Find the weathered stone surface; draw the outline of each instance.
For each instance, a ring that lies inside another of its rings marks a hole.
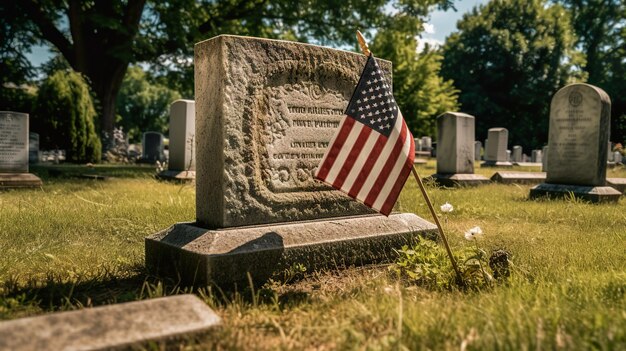
[[[170,106],[169,137],[169,150],[168,171],[195,171],[195,143],[195,101],[191,100],[184,100],[180,99],[173,102]]]
[[[607,155],[607,145],[609,136],[610,120],[610,98],[603,90],[591,85],[578,83],[569,85],[559,90],[552,99],[550,113],[547,183],[595,186],[604,186],[606,181]]]
[[[446,187],[476,186],[490,183],[490,180],[485,177],[481,175],[475,174],[433,174],[431,177],[440,185]]]
[[[454,174],[458,173],[467,174],[474,174],[474,159],[475,117],[464,113],[454,112],[446,112],[437,117],[438,140],[437,145],[437,174]]]
[[[395,257],[393,249],[401,246],[420,236],[436,236],[437,227],[413,214],[403,213],[386,217],[378,215],[359,216],[258,226],[209,230],[197,226],[192,223],[180,223],[145,239],[146,255],[146,264],[149,270],[155,274],[179,277],[184,285],[204,285],[209,283],[228,284],[239,283],[247,285],[248,273],[256,281],[262,282],[276,273],[297,263],[305,265],[309,270],[392,261]]]
[[[626,178],[607,178],[606,181],[607,181],[607,185],[619,191],[624,195],[626,195]]]
[[[546,178],[546,172],[525,172],[503,171],[499,171],[494,174],[490,179],[495,182],[506,184],[536,184],[544,182]]]
[[[28,114],[8,111],[0,111],[0,173],[28,173],[28,168],[29,118]]]
[[[512,165],[507,154],[508,134],[508,130],[504,128],[491,128],[488,132],[488,139],[486,140],[485,161],[480,165],[483,167],[511,167]]]
[[[38,187],[42,186],[42,182],[40,178],[30,173],[0,173],[0,189],[21,188],[25,188]]]
[[[220,318],[203,302],[193,295],[181,295],[86,309],[67,312],[62,312],[4,322],[0,322],[0,350],[22,351],[39,350],[113,350],[144,346],[147,341],[158,341],[205,332],[221,324]]]
[[[555,198],[562,198],[567,197],[571,194],[576,197],[594,203],[617,202],[622,194],[621,192],[609,186],[591,186],[573,185],[557,184],[543,183],[533,187],[530,191],[530,198],[532,199],[544,197]]]
[[[198,43],[195,47],[196,137],[197,143],[196,216],[199,223],[207,228],[217,228],[372,213],[370,209],[343,194],[313,179],[312,174],[319,163],[344,114],[345,109],[366,61],[363,55],[300,43],[223,35]],[[378,61],[390,80],[391,64],[387,61]]]

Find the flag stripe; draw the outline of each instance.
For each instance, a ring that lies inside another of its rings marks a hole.
[[[339,152],[325,179],[327,183],[334,184],[336,178],[348,159],[349,155],[355,144],[363,129],[370,129],[359,123],[355,123],[352,127],[345,141],[344,145]]]
[[[315,177],[321,180],[325,180],[326,177],[331,168],[347,137],[355,122],[355,120],[346,116],[342,120],[340,124],[338,133],[334,136],[334,140],[331,141],[330,146],[322,160],[322,162],[318,168]]]
[[[386,213],[382,209],[387,202],[391,200],[395,203],[398,193],[392,193],[397,184],[399,179],[405,179],[407,178],[399,178],[405,168],[409,170],[413,163],[409,164],[410,158],[398,157],[391,171],[388,175],[385,183],[380,193],[377,197],[372,206],[374,208],[379,209],[382,213]],[[402,142],[402,147],[401,154],[406,155],[411,146],[410,133],[404,133],[404,139]]]
[[[367,153],[362,153],[363,147],[368,140],[372,131],[372,128],[363,127],[360,131],[357,139],[351,149],[337,176],[333,182],[333,186],[336,188],[342,188],[343,185],[347,177],[354,168],[354,164],[355,164],[359,156]]]
[[[390,175],[395,165],[400,158],[399,157],[404,145],[406,138],[406,129],[402,127],[400,133],[395,133],[395,129],[392,135],[394,134],[398,134],[394,143],[388,142],[388,145],[391,145],[391,149],[388,157],[379,159],[378,167],[379,165],[383,166],[377,174],[378,175],[365,199],[365,204],[378,210],[380,209],[373,206],[379,195],[389,180],[394,181],[394,179],[390,179]],[[403,120],[398,118],[397,124],[402,124]]]
[[[357,177],[362,171],[366,162],[370,157],[375,144],[379,141],[380,134],[376,133],[370,133],[367,140],[359,154],[356,158],[355,164],[352,168],[344,183],[340,189],[346,193],[349,193],[351,188],[355,182]]]
[[[357,177],[353,185],[348,193],[348,195],[356,199],[358,194],[365,184],[365,180],[369,175],[372,170],[372,167],[377,160],[380,155],[381,151],[385,145],[385,143],[388,138],[382,135],[378,135],[378,139],[375,144],[361,171]]]
[[[377,179],[385,164],[390,157],[393,150],[400,135],[399,126],[401,126],[401,123],[396,123],[389,137],[380,153],[380,155],[375,163],[373,164],[372,169],[369,175],[364,182],[363,188],[361,190],[356,197],[362,198],[367,203],[365,200],[375,184]]]

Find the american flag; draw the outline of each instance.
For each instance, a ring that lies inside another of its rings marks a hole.
[[[413,167],[414,155],[414,140],[391,93],[391,89],[376,61],[370,54],[357,86],[346,110],[346,114],[340,124],[339,128],[315,173],[316,178],[346,193],[353,198],[385,215],[389,215]]]

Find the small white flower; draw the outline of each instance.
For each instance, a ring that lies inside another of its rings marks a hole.
[[[442,212],[445,213],[452,212],[454,208],[453,205],[452,205],[447,202],[444,205],[440,206]]]
[[[474,240],[478,237],[483,235],[483,231],[482,230],[479,226],[474,226],[476,227],[471,228],[464,234],[466,239],[469,240]]]

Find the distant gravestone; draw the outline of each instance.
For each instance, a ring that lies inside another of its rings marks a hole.
[[[550,111],[548,165],[546,182],[531,189],[530,197],[535,198],[543,196],[556,197],[563,197],[572,194],[576,197],[595,202],[616,202],[622,193],[606,185],[607,151],[610,123],[610,109],[611,105],[609,96],[601,89],[591,85],[578,83],[566,86],[557,92],[552,99]]]
[[[542,161],[542,151],[540,150],[533,150],[531,156],[531,162],[534,163],[541,163]]]
[[[508,159],[507,154],[508,134],[508,130],[504,128],[491,128],[488,132],[488,143],[486,148],[485,161],[480,165],[484,167],[491,167],[495,166],[502,167],[511,167],[512,163]]]
[[[157,132],[144,132],[142,140],[142,162],[153,163],[157,161],[161,162],[165,161],[164,144],[164,138],[162,134]]]
[[[548,169],[548,146],[544,146],[541,150],[542,157],[541,160],[541,170],[542,172],[546,172]]]
[[[366,62],[366,57],[355,53],[293,42],[223,35],[196,44],[194,56],[197,154],[196,163],[196,222],[178,224],[146,238],[146,264],[150,273],[169,276],[187,284],[201,285],[213,282],[220,284],[249,284],[249,278],[261,282],[276,272],[298,263],[312,270],[317,268],[385,261],[393,257],[394,250],[418,236],[435,232],[436,226],[411,213],[394,213],[387,217],[373,214],[372,210],[329,186],[314,179],[313,175],[344,117],[344,112]],[[391,63],[379,60],[381,68],[390,80]]]
[[[8,111],[0,111],[0,188],[38,187],[42,185],[41,180],[37,177],[29,172],[29,118],[28,114]]]
[[[508,162],[511,162],[511,150],[508,150],[507,148],[506,153],[506,157]]]
[[[614,154],[614,161],[616,164],[620,164],[623,163],[623,157],[619,151],[615,151]]]
[[[35,163],[39,162],[39,134],[31,132],[29,132],[29,163]]]
[[[512,157],[512,161],[513,163],[517,163],[522,162],[522,146],[516,145],[517,146],[513,146]]]
[[[424,136],[421,138],[422,150],[426,151],[430,151],[432,148],[432,138],[428,136]]]
[[[456,112],[447,112],[437,117],[438,139],[437,148],[437,173],[432,176],[435,181],[442,185],[447,186],[480,185],[490,181],[483,176],[474,174],[474,160],[475,118],[468,114]]]
[[[168,169],[163,171],[158,174],[159,178],[163,179],[183,181],[190,181],[195,179],[195,165],[196,161],[195,148],[196,143],[195,136],[195,102],[192,100],[175,100],[170,107],[169,140],[169,150]]]
[[[476,161],[480,161],[481,160],[481,156],[482,144],[480,141],[476,141],[474,142],[475,154],[475,159]]]

